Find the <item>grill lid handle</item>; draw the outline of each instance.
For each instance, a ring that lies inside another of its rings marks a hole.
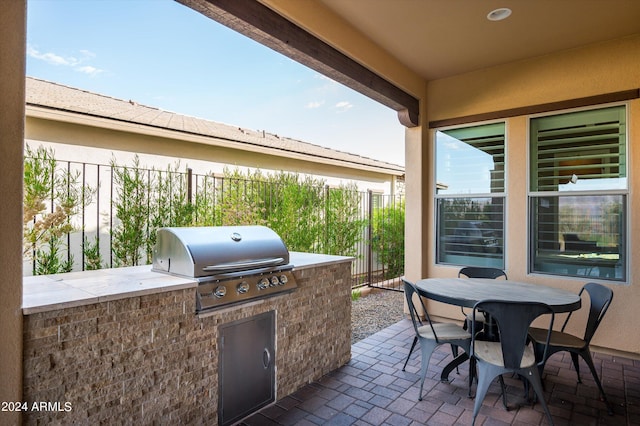
[[[253,261],[243,262],[238,262],[228,263],[216,265],[211,265],[201,268],[205,272],[216,272],[230,270],[250,269],[255,268],[269,266],[275,266],[284,263],[285,259],[281,257],[276,258],[272,258]]]

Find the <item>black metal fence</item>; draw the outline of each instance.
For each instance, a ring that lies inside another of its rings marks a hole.
[[[352,280],[352,288],[369,285],[384,288],[399,288],[398,277],[404,273],[404,195],[380,195],[371,191],[362,192],[349,185],[337,188],[324,185],[322,181],[291,174],[264,175],[259,172],[245,176],[238,172],[225,172],[224,176],[194,174],[190,169],[178,171],[177,166],[163,171],[141,167],[135,163],[133,167],[27,158],[25,162],[25,170],[41,167],[40,177],[25,175],[25,206],[35,205],[43,208],[25,208],[25,259],[32,274],[51,273],[144,264],[150,263],[157,228],[164,226],[206,226],[260,224],[273,228],[283,239],[290,250],[350,256],[354,256]],[[33,201],[29,195],[43,185],[42,175],[51,186]],[[49,161],[49,167],[34,166],[33,161]],[[53,230],[45,229],[54,222]]]

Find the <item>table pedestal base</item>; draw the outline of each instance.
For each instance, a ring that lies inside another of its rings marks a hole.
[[[464,352],[458,356],[445,366],[441,374],[441,382],[450,383],[449,374],[456,368],[464,362],[469,360],[469,355]]]

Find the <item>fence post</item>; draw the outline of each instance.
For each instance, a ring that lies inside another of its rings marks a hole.
[[[329,233],[330,222],[329,218],[330,216],[329,190],[330,191],[329,185],[325,185],[324,189],[325,205],[325,212],[324,216],[325,220],[324,239],[324,252],[329,253],[328,249],[330,245],[329,242],[329,238],[330,232]]]
[[[110,181],[110,202],[109,225],[109,250],[110,254],[109,263],[109,267],[113,269],[113,228],[114,224],[113,217],[113,207],[114,189],[114,169],[116,166],[112,163],[111,168]]]
[[[188,204],[192,204],[192,193],[193,187],[192,182],[193,176],[193,172],[191,168],[187,168],[187,200]]]
[[[85,271],[85,238],[86,240],[85,231],[85,211],[86,205],[85,205],[86,173],[86,163],[82,163],[82,190],[81,194],[82,200],[81,202],[82,206],[81,219],[82,226],[81,233],[81,243],[80,245],[82,250],[81,261],[81,271]],[[70,247],[68,245],[68,250]]]
[[[372,272],[373,268],[373,252],[372,248],[373,228],[373,192],[370,188],[367,192],[368,200],[368,224],[367,247],[367,273],[368,285],[372,287],[373,281],[373,276]]]
[[[71,163],[67,161],[67,172],[66,170],[67,176],[66,175],[67,182],[67,197],[71,196],[70,195],[71,177]],[[67,262],[71,262],[72,257],[71,254],[71,237],[70,232],[67,232],[66,238],[67,240]],[[68,215],[66,219],[67,223],[69,223],[71,219]],[[73,264],[72,267],[73,269]]]

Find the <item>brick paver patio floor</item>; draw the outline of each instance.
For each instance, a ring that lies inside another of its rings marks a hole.
[[[414,335],[410,320],[403,320],[353,345],[351,362],[245,420],[242,424],[250,426],[265,425],[471,425],[474,399],[468,397],[467,377],[468,363],[462,364],[459,373],[451,373],[452,383],[443,383],[438,380],[442,369],[451,359],[450,346],[440,346],[433,354],[425,383],[422,402],[418,400],[420,358],[418,345],[404,373],[402,366]],[[577,383],[576,374],[568,354],[560,352],[549,359],[543,375],[546,397],[555,425],[640,425],[640,361],[594,353],[594,361],[614,410],[614,416],[609,416],[586,365],[581,361],[582,384]],[[510,411],[504,409],[497,380],[490,388],[475,425],[545,425],[549,424],[539,403],[533,407],[524,400],[522,383],[517,379],[505,376]]]

